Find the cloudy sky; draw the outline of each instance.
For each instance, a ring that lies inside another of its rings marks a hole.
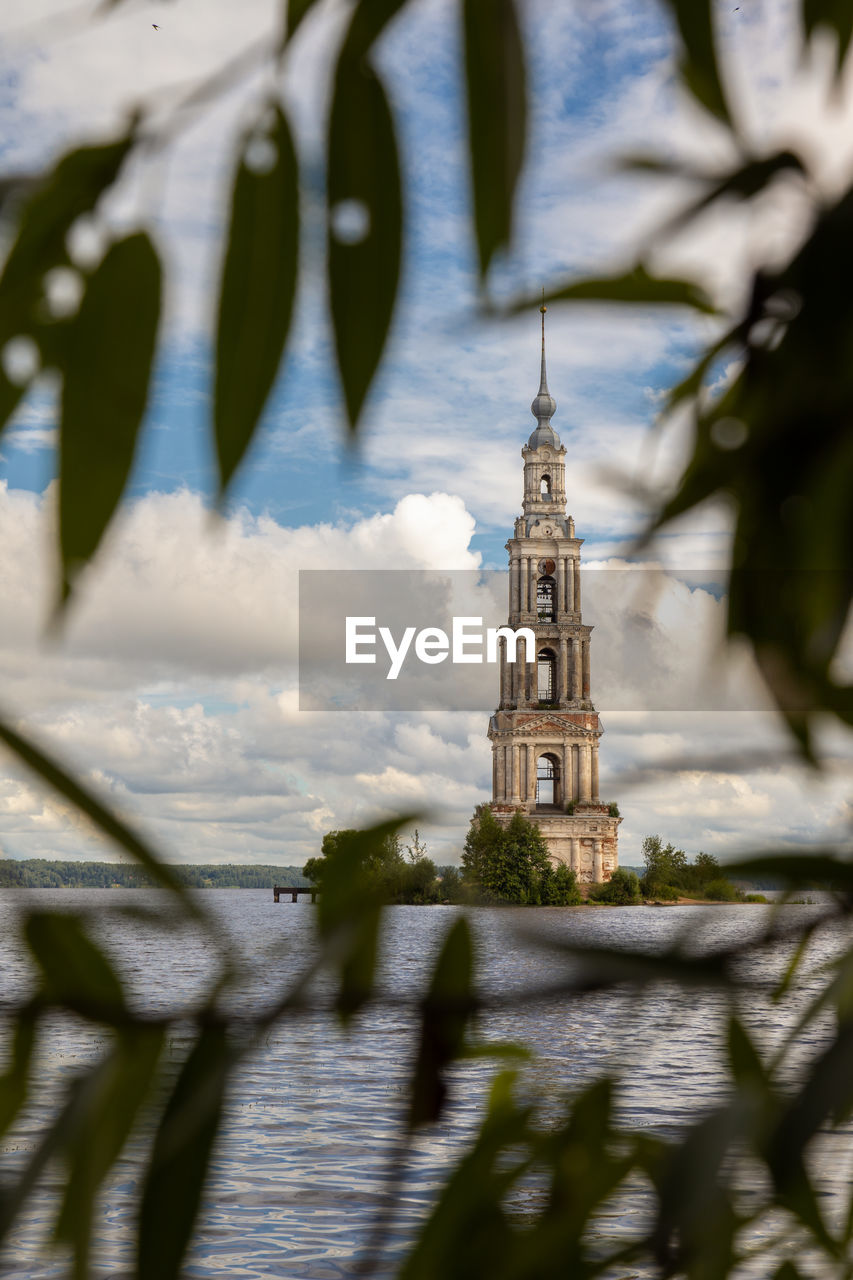
[[[61,752],[179,860],[302,863],[326,831],[393,811],[419,811],[432,855],[456,861],[473,807],[490,795],[489,704],[477,712],[300,712],[296,687],[298,569],[499,569],[521,497],[521,446],[533,426],[528,407],[538,383],[538,314],[485,323],[477,314],[475,260],[469,231],[456,6],[447,0],[413,0],[382,41],[379,57],[398,115],[409,199],[403,290],[387,358],[370,400],[358,449],[348,448],[323,299],[323,234],[317,175],[305,195],[305,253],[294,340],[257,442],[235,485],[227,518],[215,523],[208,509],[214,474],[208,434],[211,320],[233,143],[271,81],[262,65],[132,172],[105,212],[112,225],[151,227],[169,268],[167,333],[128,504],[91,571],[61,642],[43,638],[54,587],[54,387],[37,387],[0,443],[0,670],[5,707]],[[502,296],[624,263],[690,187],[620,174],[614,160],[637,149],[724,165],[728,140],[682,98],[674,82],[669,31],[655,4],[632,0],[530,1],[523,6],[530,51],[531,138],[519,203],[516,250],[495,275]],[[0,145],[4,172],[39,166],[71,143],[108,135],[134,100],[155,104],[165,120],[177,95],[279,23],[279,0],[131,0],[94,22],[76,0],[6,0],[0,20]],[[739,713],[613,705],[604,718],[602,793],[622,804],[621,859],[636,863],[643,835],[657,831],[693,853],[801,843],[847,831],[845,741],[828,725],[822,739],[827,763],[822,777],[794,765],[773,714],[754,687]],[[686,316],[553,307],[548,314],[549,381],[567,454],[568,503],[591,566],[625,565],[645,511],[616,473],[659,495],[675,479],[688,443],[678,425],[653,433],[656,404],[711,330]],[[721,6],[720,29],[733,89],[751,142],[759,149],[797,140],[815,160],[827,191],[848,171],[853,145],[848,94],[827,102],[824,48],[799,67],[788,0]],[[660,267],[694,272],[723,304],[736,305],[745,266],[786,250],[802,228],[802,199],[785,189],[746,216],[724,209],[656,250]],[[113,856],[70,812],[4,759],[0,780],[0,848],[6,856]],[[322,0],[285,63],[282,91],[311,173],[320,174],[329,67],[346,5]],[[674,581],[647,610],[662,659],[657,680],[678,679],[721,625],[721,604],[709,592]],[[644,557],[677,569],[712,570],[724,564],[730,517],[711,507],[666,532]],[[600,619],[592,667],[618,683],[630,659],[616,612]]]

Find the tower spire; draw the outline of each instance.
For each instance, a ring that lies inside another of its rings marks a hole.
[[[545,291],[543,286],[542,295],[542,303],[540,307],[541,319],[541,373],[539,390],[531,405],[531,411],[537,420],[537,427],[531,437],[530,443],[531,447],[537,447],[538,443],[543,442],[545,438],[533,440],[538,436],[538,432],[543,430],[553,435],[556,442],[556,447],[559,447],[559,439],[553,431],[550,422],[552,416],[556,411],[556,404],[549,391],[547,383],[545,348],[545,314],[547,310],[544,300]]]
[[[545,316],[547,309],[544,302],[545,290],[543,285],[542,292],[542,305],[540,306],[541,320],[541,373],[539,390],[538,395],[549,395],[547,383],[545,348]]]

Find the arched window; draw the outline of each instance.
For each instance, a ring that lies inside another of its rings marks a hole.
[[[549,703],[557,700],[556,691],[556,657],[553,651],[549,649],[541,649],[537,656],[538,690],[538,701]]]
[[[548,807],[560,804],[560,780],[559,761],[555,755],[549,753],[540,756],[537,762],[536,791],[536,807]]]
[[[551,497],[551,479],[550,475],[546,474],[542,476],[540,486],[540,494],[542,497],[549,498]]]
[[[538,579],[537,586],[537,621],[542,622],[550,622],[555,621],[555,588],[556,584],[554,578],[550,576],[543,576]]]

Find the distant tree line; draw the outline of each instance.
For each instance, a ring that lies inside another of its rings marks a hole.
[[[3,858],[0,862],[0,888],[148,888],[156,886],[154,880],[138,865],[126,863],[37,859],[19,860]],[[223,864],[172,865],[171,869],[182,884],[194,888],[241,888],[264,889],[279,885],[303,885],[308,883],[300,870],[291,866]]]

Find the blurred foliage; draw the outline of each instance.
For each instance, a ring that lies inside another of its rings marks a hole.
[[[797,892],[819,881],[832,887],[827,905],[806,913],[767,912],[753,941],[697,952],[679,943],[660,954],[552,944],[552,960],[566,964],[557,987],[513,993],[519,1004],[664,983],[721,994],[728,1003],[728,1094],[672,1137],[633,1131],[615,1118],[613,1081],[603,1078],[566,1103],[557,1122],[524,1095],[519,1075],[499,1072],[479,1133],[444,1187],[402,1271],[407,1277],[523,1278],[623,1275],[640,1265],[694,1280],[723,1280],[744,1265],[761,1239],[763,1273],[788,1280],[807,1274],[850,1276],[853,1209],[831,1216],[810,1177],[809,1153],[822,1131],[846,1123],[853,1109],[853,951],[839,956],[809,1007],[771,1056],[753,1043],[736,1010],[751,994],[750,959],[787,941],[791,955],[776,996],[786,999],[814,934],[851,915],[853,867],[829,850],[743,861],[733,874],[773,876]],[[714,497],[726,497],[736,511],[727,627],[750,642],[766,682],[805,755],[814,755],[812,720],[823,711],[853,721],[853,695],[834,667],[851,593],[853,437],[853,185],[827,199],[796,146],[756,155],[740,133],[717,56],[711,0],[668,0],[683,87],[728,136],[735,159],[729,170],[697,171],[652,157],[634,158],[634,169],[690,177],[700,193],[662,227],[650,253],[720,201],[749,203],[780,183],[797,183],[813,211],[787,262],[758,263],[742,284],[740,310],[727,317],[702,281],[661,276],[650,259],[608,277],[554,283],[550,301],[689,308],[717,326],[717,335],[667,400],[666,414],[688,414],[693,426],[692,454],[674,494],[660,501],[649,531]],[[399,823],[347,835],[327,852],[317,913],[320,958],[292,985],[287,978],[255,1021],[223,1012],[242,978],[209,914],[155,850],[51,755],[1,720],[4,745],[165,889],[177,912],[205,931],[217,966],[204,1001],[153,1019],[131,1007],[118,974],[82,919],[36,909],[25,914],[20,940],[37,975],[25,1000],[5,1007],[9,1037],[0,1090],[0,1135],[9,1131],[27,1106],[52,1018],[71,1015],[105,1045],[97,1063],[73,1077],[37,1144],[0,1184],[0,1246],[46,1176],[57,1190],[54,1235],[73,1252],[75,1280],[90,1276],[91,1227],[101,1189],[131,1140],[147,1152],[140,1184],[136,1276],[169,1280],[181,1274],[235,1066],[273,1022],[297,1015],[311,974],[322,969],[334,982],[333,1009],[346,1024],[374,999],[382,897],[363,890],[393,848]],[[143,225],[113,235],[103,215],[105,200],[124,193],[131,162],[161,136],[145,108],[111,141],[72,149],[42,174],[13,175],[0,186],[9,242],[0,276],[0,432],[38,378],[61,378],[58,602],[64,604],[123,498],[144,424],[158,350],[164,269],[155,236]],[[286,351],[300,264],[302,171],[279,90],[314,0],[288,0],[253,123],[239,143],[220,281],[211,428],[219,464],[220,500],[251,444]],[[344,405],[356,431],[387,343],[404,260],[405,200],[395,115],[374,56],[376,42],[407,0],[357,0],[348,8],[333,69],[326,143],[327,291]],[[494,262],[512,246],[513,206],[526,150],[525,39],[514,0],[458,0],[470,160],[471,227],[485,299]],[[467,924],[455,912],[425,988],[410,999],[417,1033],[404,1135],[437,1121],[445,1112],[454,1061],[489,1049],[471,1040],[477,1014],[485,1007]],[[851,8],[832,0],[800,0],[803,47],[830,32],[842,74],[853,30]],[[613,1196],[642,1187],[651,1211],[617,1242],[608,1233]],[[527,900],[543,871],[533,836],[513,831]],[[87,219],[107,234],[104,252],[93,264],[74,252],[74,233]],[[187,104],[203,111],[230,82],[224,71],[193,90]],[[58,273],[80,293],[77,308],[55,306],[50,287]],[[512,1197],[533,1175],[544,1193],[521,1215]],[[468,857],[472,875],[486,883],[486,849],[474,836]],[[812,1055],[804,1060],[800,1037],[828,1012]],[[177,1028],[179,1049],[167,1055],[163,1045]]]

